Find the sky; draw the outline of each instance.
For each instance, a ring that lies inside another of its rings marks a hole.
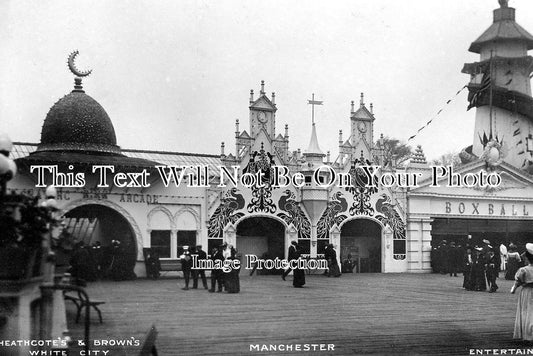
[[[252,88],[257,96],[263,79],[266,93],[276,92],[276,131],[283,134],[285,124],[289,124],[290,150],[307,149],[311,132],[311,106],[306,103],[313,93],[325,105],[316,107],[315,118],[319,143],[324,152],[331,151],[332,159],[338,155],[338,132],[342,129],[346,140],[350,129],[350,101],[358,102],[363,91],[366,104],[374,103],[374,139],[382,134],[405,141],[429,120],[434,119],[409,145],[421,145],[429,160],[450,152],[458,152],[474,141],[474,110],[467,111],[466,89],[455,98],[455,93],[469,81],[469,76],[460,72],[464,63],[478,61],[478,54],[468,53],[468,47],[492,22],[492,10],[499,7],[497,0],[383,0],[361,1],[288,0],[108,1],[43,1],[0,0],[0,131],[7,132],[14,141],[38,143],[43,122],[50,107],[73,88],[73,76],[65,62],[73,49],[81,51],[75,62],[80,70],[92,69],[93,73],[83,81],[85,91],[102,105],[114,124],[118,145],[125,148],[219,154],[222,140],[227,147],[234,147],[235,118],[248,133],[249,93]],[[510,0],[509,5],[517,9],[517,22],[533,33],[533,0]]]

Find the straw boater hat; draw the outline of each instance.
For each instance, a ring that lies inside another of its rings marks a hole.
[[[530,252],[528,253],[533,254],[533,243],[526,243],[526,248],[527,252]]]

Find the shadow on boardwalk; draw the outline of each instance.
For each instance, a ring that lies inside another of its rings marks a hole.
[[[209,293],[203,289],[183,291],[183,280],[176,277],[169,277],[154,281],[145,279],[123,282],[104,281],[90,284],[88,290],[91,297],[107,301],[103,309],[104,324],[99,324],[94,317],[91,326],[91,339],[98,341],[140,340],[153,322],[159,330],[157,344],[161,355],[311,354],[342,355],[386,354],[391,355],[470,355],[470,349],[481,348],[502,349],[527,347],[512,340],[512,336],[517,296],[508,293],[512,282],[499,279],[500,290],[496,293],[480,292],[467,292],[461,288],[463,278],[432,274],[346,274],[339,278],[329,278],[319,275],[307,276],[306,288],[298,289],[292,287],[291,276],[284,283],[279,276],[258,276],[241,278],[241,294]],[[108,355],[136,355],[140,347],[116,346],[95,346],[93,350],[109,350]],[[68,304],[69,325],[74,340],[81,339],[83,334],[82,323],[74,325],[74,307]],[[334,344],[334,350],[312,352],[296,351],[297,344],[304,350],[306,343],[311,350],[314,344]],[[294,345],[293,352],[265,352],[265,346]],[[72,354],[79,354],[76,349]]]

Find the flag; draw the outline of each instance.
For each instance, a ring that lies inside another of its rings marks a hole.
[[[481,83],[479,87],[474,93],[470,92],[468,98],[468,99],[470,103],[467,109],[468,110],[476,106],[479,99],[484,91],[485,91],[491,87],[492,79],[491,80],[490,70],[484,73],[482,79]]]
[[[309,100],[308,99],[308,104],[315,105],[323,105],[323,101]]]

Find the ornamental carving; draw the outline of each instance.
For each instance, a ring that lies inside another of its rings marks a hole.
[[[245,215],[243,212],[236,212],[244,207],[245,201],[242,195],[237,193],[238,192],[237,188],[232,188],[225,193],[221,200],[221,202],[211,217],[208,223],[208,237],[222,237],[225,226],[229,223],[234,223]]]
[[[252,197],[249,204],[247,206],[247,211],[250,213],[275,213],[277,209],[272,199],[272,190],[271,179],[273,175],[273,166],[275,165],[273,157],[269,152],[265,152],[262,146],[260,151],[254,151],[251,155],[250,160],[243,172],[246,173],[250,173],[255,175],[260,172],[262,173],[262,182],[259,182],[251,187],[252,193]]]
[[[309,239],[311,236],[311,225],[309,220],[301,208],[299,204],[296,200],[295,193],[287,189],[280,198],[278,202],[278,208],[283,211],[277,214],[277,216],[284,220],[288,225],[292,224],[298,232],[298,238],[303,239]]]

